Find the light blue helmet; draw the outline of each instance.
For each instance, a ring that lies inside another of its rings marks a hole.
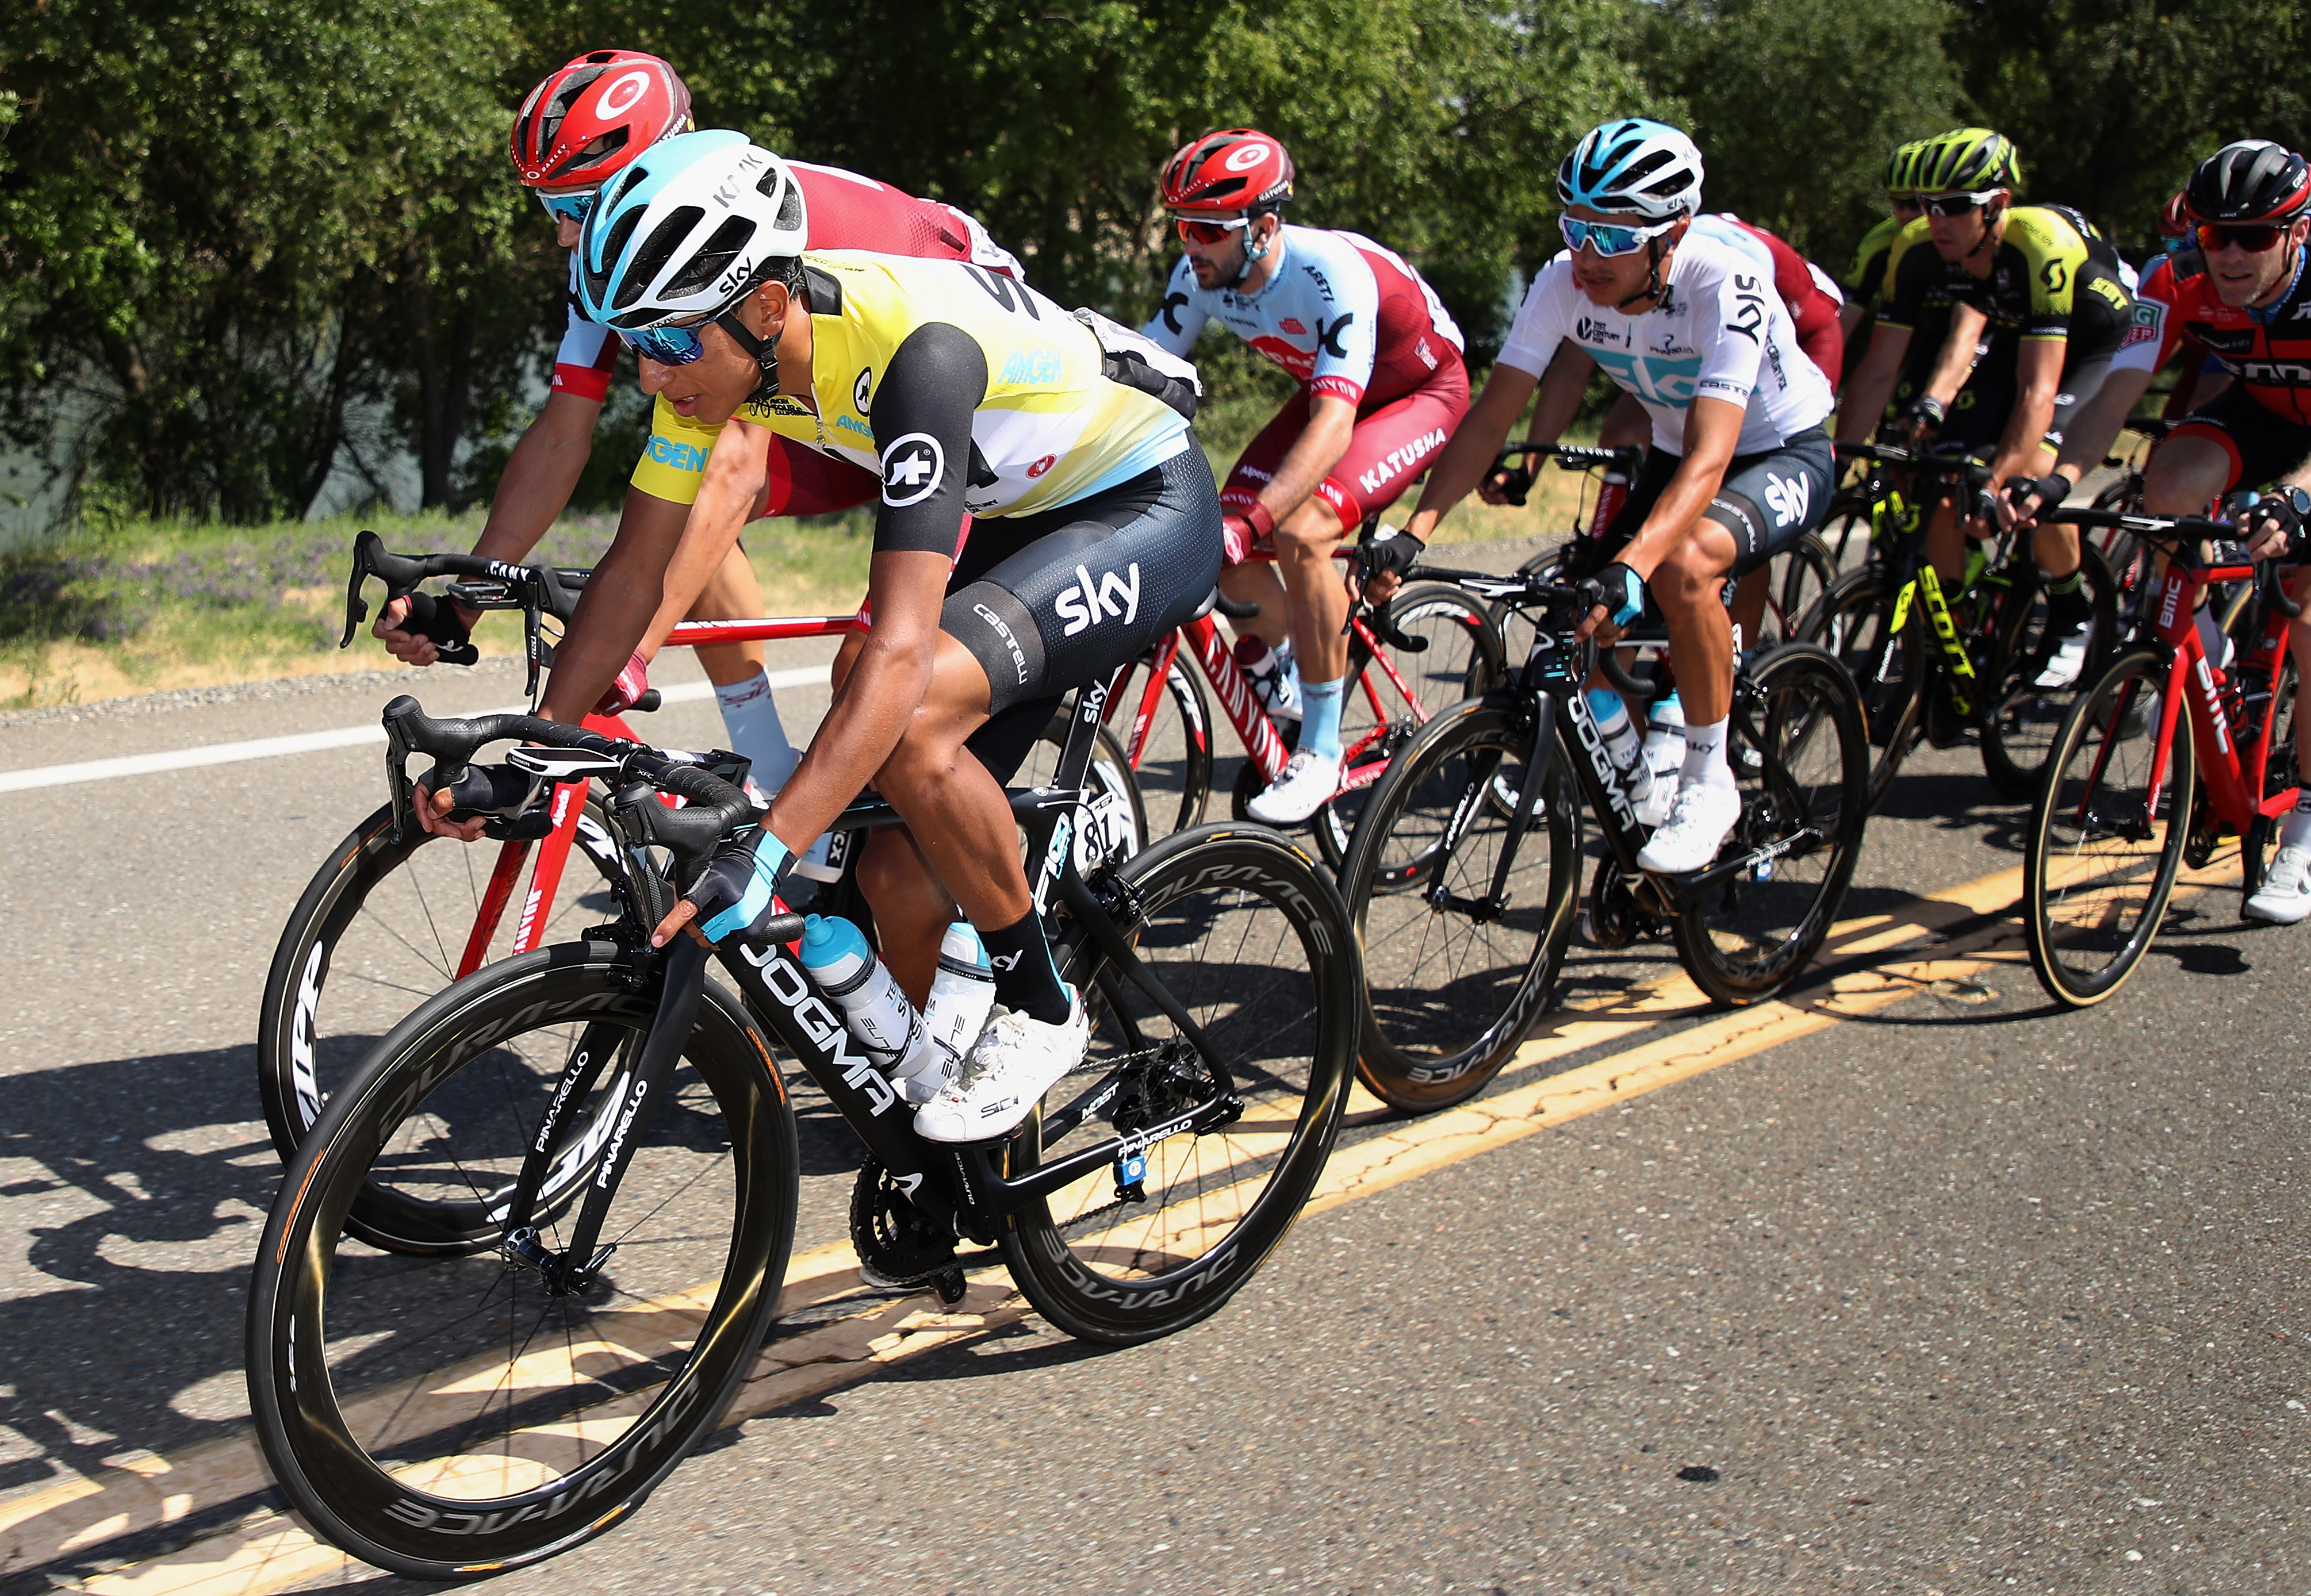
[[[1567,206],[1578,205],[1610,214],[1629,214],[1654,221],[1699,214],[1704,172],[1700,153],[1685,133],[1666,125],[1640,118],[1605,122],[1584,136],[1559,168],[1557,181],[1557,197]]]
[[[664,140],[611,177],[588,216],[578,246],[580,311],[596,324],[632,331],[707,319],[725,310],[754,284],[761,268],[773,257],[799,256],[807,246],[807,222],[804,196],[787,162],[736,131],[707,129]]]

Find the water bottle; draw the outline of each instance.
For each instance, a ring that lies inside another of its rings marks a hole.
[[[1644,744],[1646,763],[1656,780],[1673,777],[1681,771],[1685,754],[1684,728],[1686,723],[1679,697],[1674,691],[1651,706]]]
[[[1644,756],[1644,743],[1619,693],[1604,688],[1589,692],[1589,702],[1602,739],[1622,777],[1625,789],[1633,805],[1643,802],[1653,788],[1653,773]]]
[[[946,1053],[933,1043],[919,1016],[883,962],[872,951],[859,929],[845,918],[807,916],[799,958],[814,981],[842,1010],[848,1031],[911,1103],[928,1102],[946,1080]]]
[[[937,972],[929,992],[923,1014],[924,1025],[933,1043],[948,1056],[950,1074],[969,1053],[987,1021],[996,997],[990,959],[976,929],[968,920],[959,920],[949,924],[942,941]]]

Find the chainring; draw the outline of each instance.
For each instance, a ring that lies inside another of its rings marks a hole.
[[[1609,854],[1600,859],[1592,875],[1588,915],[1590,941],[1600,949],[1611,950],[1629,946],[1641,938],[1657,940],[1670,934],[1669,923],[1638,905],[1628,881],[1614,858]]]
[[[885,1280],[896,1284],[929,1281],[955,1269],[955,1238],[932,1224],[912,1204],[906,1190],[870,1156],[863,1162],[853,1186],[850,1217],[850,1238],[862,1263]]]

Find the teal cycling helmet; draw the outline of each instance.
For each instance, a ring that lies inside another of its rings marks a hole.
[[[650,148],[608,179],[587,219],[578,245],[579,310],[587,319],[622,332],[700,323],[719,317],[756,286],[774,261],[800,256],[806,247],[807,222],[804,196],[787,162],[736,131],[709,130],[677,135]]]
[[[1581,206],[1610,214],[1628,214],[1656,222],[1699,214],[1704,166],[1698,150],[1686,134],[1667,125],[1638,118],[1605,122],[1584,136],[1560,166],[1557,179],[1557,198],[1566,206]]]

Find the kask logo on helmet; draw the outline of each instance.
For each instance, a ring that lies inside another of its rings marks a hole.
[[[635,70],[620,75],[605,88],[596,103],[596,114],[606,120],[621,117],[639,104],[650,87],[650,76],[646,71]]]
[[[1225,169],[1232,172],[1243,172],[1257,166],[1268,159],[1271,152],[1271,146],[1264,143],[1255,141],[1246,143],[1231,151],[1223,162]]]

